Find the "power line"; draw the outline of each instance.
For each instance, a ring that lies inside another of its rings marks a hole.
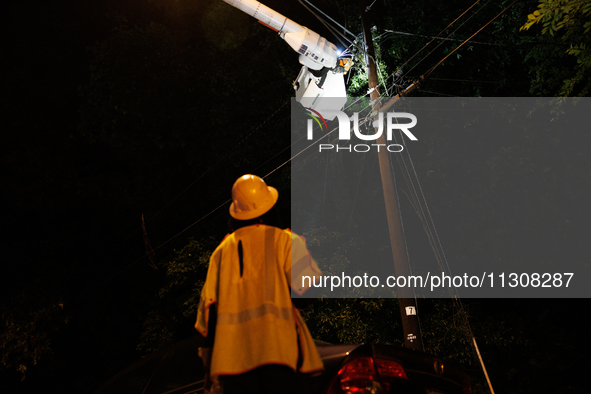
[[[398,69],[394,74],[402,71],[402,68],[421,52],[445,31],[461,18],[471,9],[481,1],[478,0],[470,6],[455,19],[436,35],[432,40],[427,43],[402,65]],[[437,47],[436,47],[427,54],[417,65],[429,56]],[[452,34],[465,24],[468,21],[465,21],[460,27],[450,34]],[[417,66],[415,65],[409,72]]]
[[[452,41],[461,42],[465,40],[459,39],[453,39],[448,37],[430,36],[423,35],[419,34],[415,34],[406,32],[395,31],[386,29],[385,31],[389,33],[401,35],[413,36],[427,38],[442,40],[447,41]],[[493,46],[504,46],[506,45],[500,44],[490,43],[475,41],[471,41],[472,44],[490,45]]]
[[[302,0],[298,1],[311,13],[333,34],[334,34],[336,39],[345,47],[347,47],[347,43],[346,45],[341,38],[348,42],[351,46],[357,46],[343,34],[331,26],[306,5]],[[329,18],[334,23],[341,27],[347,32],[353,34],[339,24],[334,21],[333,19]],[[308,2],[307,3],[309,4],[326,16],[323,12]]]
[[[452,97],[457,97],[459,96],[453,95],[452,95],[436,92],[425,90],[421,89],[422,92],[426,93],[435,94],[443,96]]]
[[[443,273],[447,268],[447,272],[452,272],[445,254],[443,247],[427,202],[422,188],[411,156],[401,131],[401,140],[405,147],[406,155],[412,169],[412,176],[404,158],[402,155],[396,157],[409,187],[409,192],[412,196],[411,201],[427,235],[437,262]],[[495,394],[483,360],[479,351],[476,339],[473,334],[468,317],[468,313],[462,303],[456,288],[449,288],[452,301],[457,310],[460,317],[460,324],[466,334],[472,341],[471,345],[481,365],[491,392]],[[414,184],[413,179],[416,180],[416,184],[420,193],[420,199]],[[394,134],[395,141],[397,142],[396,135]],[[425,208],[423,210],[423,203]]]
[[[240,141],[230,150],[225,155],[218,158],[218,160],[195,180],[171,200],[162,208],[148,219],[145,223],[149,222],[157,216],[175,201],[192,187],[201,179],[220,163],[224,160],[242,144],[256,132],[261,129],[264,124],[266,123],[280,111],[284,108],[289,101],[284,102],[284,103],[268,117]]]
[[[500,82],[496,81],[473,80],[459,79],[439,78],[433,78],[433,77],[429,79],[432,80],[438,80],[447,81],[462,82],[481,83],[485,83],[500,84]]]
[[[342,29],[343,29],[343,31],[347,33],[356,39],[357,37],[356,35],[337,22],[317,7],[307,0],[299,0],[300,3],[307,9],[311,12],[309,8],[304,4],[303,5],[303,1],[315,9],[319,12],[325,17],[333,23]],[[317,16],[313,13],[317,18],[319,17]]]
[[[153,249],[154,252],[159,249],[173,240],[191,228],[195,225],[200,222],[226,204],[232,200],[228,199],[217,207],[178,233]],[[93,292],[104,285],[130,268],[148,256],[147,252],[146,254],[136,260],[125,267],[108,278],[92,289],[92,293]]]
[[[153,249],[154,252],[159,249],[187,231],[194,226],[212,214],[231,201],[231,199],[230,198],[182,230],[177,233],[173,236]],[[148,256],[147,252],[141,257],[137,259],[93,288],[93,291],[101,287]],[[263,177],[264,180],[276,171],[290,162],[295,158],[318,142],[320,140],[336,130],[335,128],[323,136],[317,141],[315,141],[299,152],[288,160],[278,166]],[[269,119],[285,106],[290,101],[287,101],[261,124],[246,137],[238,143],[232,151],[257,130]],[[304,138],[303,136],[300,139],[291,144],[257,167],[255,170],[267,163]],[[189,187],[196,183],[202,177],[200,177],[189,186]],[[350,105],[350,106],[358,102],[362,98],[360,98]],[[185,192],[189,188],[186,188],[181,194]]]
[[[432,67],[420,78],[425,79],[440,65],[450,56],[458,50],[475,36],[479,33],[491,23],[515,4],[519,0],[514,0],[511,4],[498,14],[489,21],[468,38],[464,40],[464,41]],[[441,44],[440,43],[437,47],[432,50],[412,68],[407,73],[411,71],[419,64]],[[399,67],[397,71],[392,75],[396,75],[402,68],[406,64],[411,60],[409,60]],[[434,40],[432,40],[412,56],[414,57],[421,51]],[[461,26],[457,28],[454,32],[456,31],[468,21],[465,21]],[[483,7],[487,5],[491,0],[488,0],[486,4]],[[468,20],[474,16],[479,10],[468,19]],[[477,3],[474,3],[469,9],[473,7]],[[452,24],[462,16],[455,19]],[[466,13],[469,10],[466,10],[462,15]],[[396,83],[392,86],[396,87]],[[448,27],[452,25],[450,24]]]
[[[471,36],[463,42],[457,47],[447,55],[434,66],[425,73],[425,78],[429,75],[442,63],[450,56],[454,53],[465,44],[468,42],[481,31],[505,12],[515,4],[519,0],[514,0],[513,2],[497,15],[478,30]]]
[[[270,119],[286,106],[289,100],[281,105],[278,109],[254,129],[231,149],[226,156],[219,158],[217,162],[203,173],[180,193],[148,220],[153,219],[170,205],[184,193],[193,186],[232,152],[266,123]],[[161,248],[176,238],[181,235],[231,201],[230,198],[223,203],[188,226],[156,247],[151,250],[153,252]],[[148,252],[141,257],[129,264],[125,267],[109,277],[98,285],[93,288],[92,292],[101,287],[133,266],[148,256]],[[257,167],[257,169],[261,167],[279,155],[287,149],[287,147]]]

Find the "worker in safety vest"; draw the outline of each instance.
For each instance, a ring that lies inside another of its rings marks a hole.
[[[312,338],[298,310],[292,302],[291,293],[297,298],[309,289],[309,278],[305,284],[302,277],[319,278],[321,273],[306,247],[304,238],[279,228],[275,205],[279,195],[275,188],[267,186],[262,178],[252,175],[244,175],[237,180],[232,189],[232,203],[230,207],[231,222],[235,231],[227,235],[211,256],[206,281],[202,290],[195,327],[206,339],[206,346],[200,350],[206,371],[205,382],[206,390],[210,390],[211,383],[220,384],[225,393],[300,393],[308,391],[303,385],[307,383],[309,374],[323,370],[323,364]]]

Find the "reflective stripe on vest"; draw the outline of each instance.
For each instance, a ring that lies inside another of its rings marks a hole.
[[[275,317],[286,320],[293,320],[292,313],[292,308],[281,308],[271,304],[265,304],[258,307],[242,311],[238,313],[219,313],[217,316],[217,324],[240,324],[250,320],[255,319],[267,314],[273,314]]]

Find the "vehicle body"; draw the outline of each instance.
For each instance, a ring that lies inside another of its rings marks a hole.
[[[393,346],[364,344],[334,345],[318,342],[317,346],[325,366],[324,373],[312,379],[313,393],[324,394],[359,393],[450,394],[471,394],[469,377],[456,366],[444,362],[439,358],[420,352]],[[139,361],[115,376],[93,394],[186,394],[203,392],[203,366],[197,350],[203,344],[203,338],[198,335],[167,347]]]

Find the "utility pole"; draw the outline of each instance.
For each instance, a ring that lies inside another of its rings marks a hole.
[[[410,270],[407,251],[403,234],[397,196],[393,181],[393,176],[390,165],[389,154],[386,149],[379,149],[378,154],[379,164],[383,189],[390,240],[396,276],[410,276]],[[424,351],[416,305],[416,300],[412,289],[408,287],[402,288],[398,287],[398,295],[402,320],[405,347],[415,350]],[[370,26],[365,19],[365,0],[359,0],[359,4],[365,42],[367,49],[368,81],[372,103],[372,109],[375,114],[380,107],[380,96],[375,61],[375,54]],[[384,146],[388,143],[383,132],[376,142]]]

